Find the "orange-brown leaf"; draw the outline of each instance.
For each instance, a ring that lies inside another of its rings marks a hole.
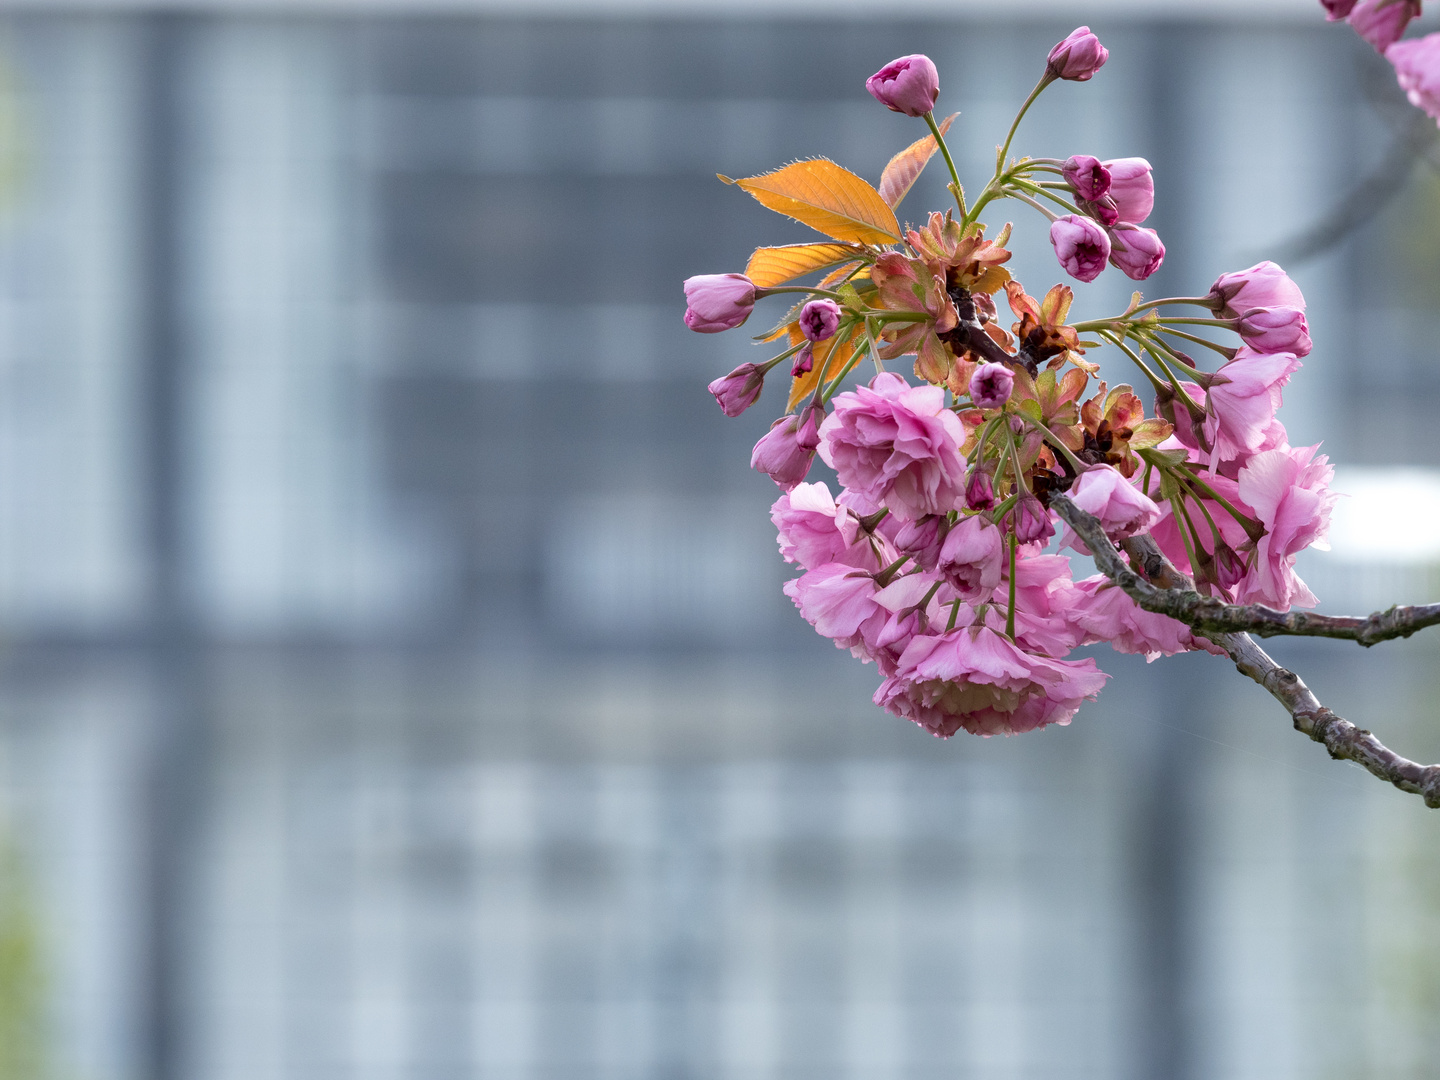
[[[813,365],[811,370],[793,379],[786,411],[793,410],[800,402],[813,393],[822,380],[832,379],[844,368],[854,353],[850,338],[841,339],[839,334],[828,339],[815,343],[813,347]]]
[[[758,287],[766,288],[783,284],[807,273],[853,258],[861,250],[847,244],[835,243],[810,243],[757,248],[748,261],[745,273]]]
[[[723,181],[737,184],[766,206],[814,228],[838,241],[879,245],[897,242],[900,234],[899,225],[893,211],[876,190],[861,178],[827,159],[813,159],[795,162],[769,173],[736,181],[721,175]]]
[[[895,155],[884,169],[878,188],[879,195],[892,209],[899,205],[939,147],[933,135],[926,136]],[[938,126],[942,135],[946,134],[959,113],[947,117]]]
[[[869,277],[869,267],[856,270],[857,263],[851,262],[838,267],[829,274],[817,286],[822,289],[832,289],[847,280],[854,281]]]

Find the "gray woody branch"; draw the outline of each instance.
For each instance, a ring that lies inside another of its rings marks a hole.
[[[1351,760],[1403,791],[1420,794],[1429,808],[1440,808],[1440,765],[1422,766],[1387,749],[1371,732],[1357,727],[1322,705],[1298,675],[1276,663],[1245,631],[1350,638],[1366,646],[1385,639],[1404,636],[1440,621],[1440,606],[1396,608],[1364,618],[1335,617],[1282,613],[1264,607],[1228,605],[1195,592],[1193,582],[1170,563],[1148,535],[1125,540],[1124,548],[1135,568],[1122,559],[1098,520],[1075,505],[1066,495],[1053,495],[1049,505],[1089,547],[1099,568],[1143,609],[1178,619],[1225,650],[1240,672],[1259,684],[1287,709],[1297,730],[1324,744],[1333,758]]]

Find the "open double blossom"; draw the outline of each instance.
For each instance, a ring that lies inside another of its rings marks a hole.
[[[802,161],[739,184],[766,203],[830,235],[826,242],[760,249],[749,263],[755,274],[704,274],[685,281],[686,325],[705,334],[742,325],[771,293],[796,293],[780,322],[755,340],[781,343],[778,356],[737,367],[708,387],[726,416],[739,416],[757,402],[774,367],[789,368],[787,410],[755,443],[751,463],[781,489],[770,510],[780,556],[799,571],[783,590],[817,632],[880,672],[875,703],[939,736],[1015,734],[1066,722],[1106,684],[1093,658],[1073,659],[1074,649],[1099,642],[1150,660],[1191,650],[1221,651],[1181,622],[1142,609],[1104,575],[1074,580],[1069,551],[1088,556],[1088,546],[1050,508],[1059,492],[1096,520],[1112,545],[1147,537],[1205,593],[1284,609],[1316,600],[1294,569],[1301,550],[1323,544],[1333,503],[1330,465],[1315,447],[1292,447],[1279,414],[1284,389],[1312,348],[1302,292],[1272,261],[1218,276],[1207,294],[1145,301],[1140,294],[1117,316],[1072,322],[1073,289],[1059,283],[1036,299],[1009,271],[1011,223],[988,235],[979,210],[1011,197],[1045,213],[1056,258],[1070,278],[1091,283],[1110,265],[1135,281],[1151,276],[1166,257],[1160,237],[1146,225],[1157,199],[1153,168],[1143,157],[1002,158],[992,179],[966,203],[955,175],[956,208],[903,231],[888,212],[914,181],[923,140],[895,157],[876,191],[829,161]],[[918,53],[888,63],[865,84],[871,95],[894,112],[925,119],[938,150],[945,134],[932,115],[940,90],[934,63]],[[1057,81],[1086,82],[1104,65],[1109,53],[1083,26],[1050,50],[1036,92]],[[1400,74],[1426,102],[1439,100],[1429,39],[1388,45]],[[1381,38],[1402,18],[1405,1],[1336,3],[1330,14]],[[1149,407],[1130,383],[1101,381],[1097,351],[1118,344],[1156,395]],[[912,357],[914,380],[885,365]],[[1213,365],[1195,359],[1197,344],[1221,355]],[[1017,321],[1002,321],[996,300],[1002,292]],[[818,458],[827,476],[810,479]]]

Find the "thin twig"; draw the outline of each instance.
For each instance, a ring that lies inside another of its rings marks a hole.
[[[1326,747],[1332,758],[1352,761],[1401,790],[1421,795],[1428,808],[1440,808],[1440,764],[1423,766],[1389,750],[1369,731],[1357,727],[1321,704],[1298,674],[1277,664],[1247,633],[1212,630],[1202,634],[1224,650],[1241,673],[1255,681],[1288,710],[1295,728]],[[1096,518],[1081,510],[1065,495],[1053,495],[1049,506],[1087,542],[1098,567],[1142,608],[1166,615],[1166,597],[1198,596],[1192,581],[1169,562],[1149,535],[1126,539],[1124,549],[1137,571],[1122,558]]]

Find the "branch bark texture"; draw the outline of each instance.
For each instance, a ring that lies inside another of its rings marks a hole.
[[[1193,582],[1170,562],[1148,536],[1133,537],[1123,542],[1128,564],[1095,517],[1080,509],[1065,495],[1054,495],[1049,506],[1082,538],[1093,554],[1098,568],[1143,609],[1178,619],[1225,650],[1240,672],[1259,684],[1288,710],[1295,728],[1324,745],[1333,758],[1353,761],[1401,790],[1421,795],[1428,807],[1440,809],[1440,765],[1420,765],[1388,749],[1372,733],[1349,722],[1321,704],[1299,675],[1277,664],[1246,631],[1268,635],[1321,636],[1353,639],[1364,645],[1407,635],[1440,621],[1440,605],[1395,608],[1363,618],[1283,613],[1258,605],[1230,605],[1196,593]]]

